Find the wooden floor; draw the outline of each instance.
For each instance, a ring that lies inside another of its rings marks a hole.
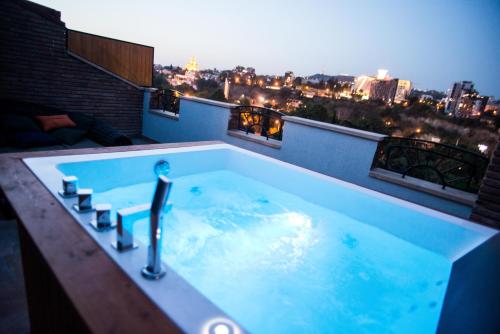
[[[16,224],[15,220],[9,220],[4,210],[0,207],[0,333],[29,333],[29,321],[25,294],[20,252]]]

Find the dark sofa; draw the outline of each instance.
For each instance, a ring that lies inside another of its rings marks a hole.
[[[71,148],[84,148],[106,146],[117,146],[132,145],[131,139],[114,128],[104,121],[87,114],[68,112],[38,104],[14,100],[2,99],[0,103],[0,153],[23,151],[55,150]],[[77,127],[65,127],[46,132],[43,131],[35,117],[39,116],[60,115],[67,114]]]

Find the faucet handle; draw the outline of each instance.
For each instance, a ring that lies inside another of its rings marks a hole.
[[[73,209],[78,213],[85,213],[95,211],[95,207],[92,203],[92,196],[93,190],[89,188],[87,189],[79,189],[77,192],[78,199],[77,203],[73,205]]]
[[[133,234],[133,223],[138,220],[148,217],[151,209],[151,204],[149,203],[136,206],[119,210],[118,209],[117,216],[117,228],[116,241],[112,243],[112,246],[120,252],[124,252],[138,247],[134,241]]]
[[[116,223],[112,222],[111,217],[111,208],[112,208],[111,204],[95,204],[96,214],[96,218],[91,221],[90,224],[96,231],[101,232],[110,230],[116,227]]]
[[[75,197],[77,196],[78,186],[78,178],[75,176],[64,176],[62,179],[62,190],[58,191],[59,195],[64,198],[70,198]]]

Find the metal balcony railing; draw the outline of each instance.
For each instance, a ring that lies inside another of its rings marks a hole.
[[[454,188],[468,192],[477,193],[487,168],[489,161],[487,157],[477,153],[453,146],[424,140],[409,138],[389,137],[379,143],[372,167],[379,168],[401,173],[403,178],[407,175],[442,185],[443,190],[447,187]]]
[[[171,112],[177,115],[179,113],[180,99],[182,93],[178,91],[170,89],[159,89],[151,94],[151,99],[150,108],[153,109]]]
[[[265,136],[268,141],[269,138],[281,141],[282,137],[283,122],[282,117],[284,114],[273,109],[251,106],[239,106],[231,109],[231,117],[229,123],[229,130],[239,130],[244,131],[248,134],[251,133],[260,136]]]

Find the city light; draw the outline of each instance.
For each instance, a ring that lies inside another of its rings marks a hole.
[[[435,124],[430,124],[424,129],[407,122],[395,121],[399,117],[390,113],[425,108],[451,118],[459,117],[481,119],[483,127],[493,128],[500,104],[491,97],[479,96],[471,81],[457,82],[447,93],[414,89],[413,84],[410,80],[390,78],[388,69],[379,69],[375,74],[354,76],[317,74],[307,77],[294,77],[293,72],[288,71],[281,75],[258,75],[252,67],[238,66],[231,70],[206,69],[194,72],[199,65],[193,57],[185,68],[160,66],[156,70],[158,74],[163,75],[167,82],[173,86],[189,85],[192,89],[184,96],[211,96],[214,89],[223,90],[224,100],[239,104],[253,104],[259,107],[266,107],[289,113],[296,111],[305,114],[299,117],[313,118],[317,115],[306,115],[308,108],[299,109],[306,103],[319,104],[335,111],[336,104],[347,104],[339,108],[340,116],[349,121],[353,110],[357,108],[353,103],[363,103],[369,108],[377,108],[377,104],[384,104],[388,113],[379,119],[388,135],[397,136],[403,134],[428,140],[434,140],[446,143],[450,141],[448,131],[437,128]],[[466,144],[470,149],[488,152],[487,144],[491,147],[489,139],[481,137],[480,141],[486,144],[470,141]],[[199,79],[216,81],[218,88],[197,87]],[[408,118],[416,118],[410,112]],[[333,114],[333,119],[337,120],[337,115]],[[186,89],[182,86],[181,91]],[[402,107],[399,111],[398,106]]]
[[[193,56],[185,67],[186,70],[189,71],[194,72],[198,72],[199,70],[199,65],[196,60],[194,56]]]
[[[485,153],[485,152],[488,148],[488,146],[483,144],[478,144],[478,148],[481,153]]]
[[[377,79],[380,80],[384,80],[388,78],[388,70],[386,69],[379,69],[377,72]]]

